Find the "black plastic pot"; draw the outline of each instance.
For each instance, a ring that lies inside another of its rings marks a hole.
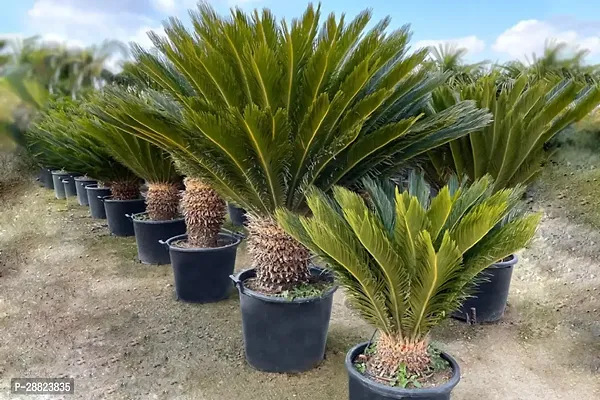
[[[95,219],[106,219],[106,213],[104,205],[102,199],[111,195],[111,191],[110,188],[100,187],[96,184],[87,185],[85,189],[87,193],[91,216]]]
[[[41,168],[46,172],[42,172],[40,177],[43,179],[43,184],[45,188],[52,190],[54,189],[54,183],[53,181],[52,170],[48,168]]]
[[[453,374],[449,381],[437,387],[420,389],[407,389],[389,386],[373,381],[356,370],[353,363],[357,356],[363,353],[369,342],[358,344],[347,353],[345,364],[349,377],[349,400],[387,400],[410,399],[433,400],[449,400],[451,392],[460,380],[460,369],[456,361],[452,357],[445,353],[440,355],[449,362],[453,370]]]
[[[244,282],[256,276],[255,269],[249,269],[231,277],[239,291],[245,350],[248,363],[258,370],[281,373],[293,373],[307,371],[317,366],[324,358],[325,349],[334,293],[338,286],[333,287],[320,297],[289,300],[281,297],[267,296],[244,287]],[[324,274],[322,270],[314,267],[311,272],[315,275]],[[327,278],[333,281],[333,277],[328,274]]]
[[[127,215],[131,215],[144,212],[146,208],[145,199],[121,200],[115,200],[110,197],[102,199],[106,213],[107,222],[110,233],[116,236],[134,236],[134,229],[132,219]]]
[[[86,186],[90,185],[97,184],[97,181],[89,178],[80,176],[74,178],[78,203],[78,204],[84,206],[89,206],[89,201],[86,189]]]
[[[227,206],[230,219],[233,225],[238,226],[244,226],[247,221],[246,212],[244,209],[237,207],[234,205],[228,202]]]
[[[486,279],[476,287],[474,297],[470,298],[463,304],[459,310],[452,314],[453,318],[465,321],[469,323],[473,323],[492,322],[500,320],[504,314],[507,302],[511,279],[514,265],[519,261],[517,255],[512,255],[507,261],[503,261],[492,265],[482,272],[482,276],[478,278]]]
[[[216,302],[228,298],[232,287],[229,276],[233,273],[236,256],[237,248],[242,238],[230,234],[220,233],[220,239],[227,241],[227,245],[215,248],[184,248],[172,245],[175,242],[188,239],[186,234],[175,236],[162,243],[168,248],[173,269],[176,294],[179,300],[196,303],[207,303]]]
[[[64,184],[64,189],[66,198],[76,197],[77,195],[76,186],[73,175],[69,175],[68,177],[62,180],[63,186]]]
[[[170,259],[169,250],[164,244],[159,242],[186,233],[186,226],[183,218],[165,221],[158,221],[139,219],[135,218],[145,213],[131,215],[132,217],[138,252],[138,257],[141,262],[145,264],[170,264]]]
[[[39,171],[37,180],[41,186],[51,189],[53,189],[53,183],[51,170],[47,168],[41,167]]]
[[[51,171],[53,183],[55,194],[56,199],[66,199],[65,189],[64,185],[62,181],[68,178],[71,175],[67,172],[61,171]]]

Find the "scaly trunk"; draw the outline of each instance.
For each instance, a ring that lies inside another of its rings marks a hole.
[[[111,182],[110,187],[113,200],[129,200],[138,199],[140,196],[140,192],[139,188],[140,186],[139,182],[133,181],[121,181],[117,182]]]
[[[176,184],[168,183],[149,183],[146,201],[147,205],[146,209],[151,220],[160,221],[171,220],[177,217],[178,213],[179,197],[179,191]]]
[[[428,351],[429,343],[426,338],[421,340],[413,341],[407,340],[398,335],[393,335],[381,334],[377,341],[376,351],[369,359],[367,363],[367,372],[374,378],[382,378],[381,381],[388,379],[392,379],[397,376],[398,369],[402,364],[406,365],[408,373],[422,376],[424,371],[426,371],[431,362],[431,357]]]
[[[270,218],[264,218],[248,215],[248,222],[249,235],[248,240],[248,251],[252,259],[257,275],[257,280],[260,288],[268,292],[276,293],[293,288],[303,283],[307,283],[310,279],[309,262],[310,253],[305,247],[289,235]]]
[[[184,182],[186,187],[182,200],[182,206],[187,228],[188,240],[188,244],[194,247],[217,247],[217,241],[220,230],[225,220],[226,204],[224,200],[207,184],[198,179],[192,178],[186,178]]]

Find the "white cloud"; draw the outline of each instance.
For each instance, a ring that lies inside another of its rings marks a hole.
[[[100,42],[106,39],[115,39],[127,41],[130,37],[136,35],[141,26],[153,26],[159,24],[151,18],[133,10],[133,3],[123,11],[115,7],[101,7],[101,2],[82,2],[78,4],[70,0],[37,0],[27,14],[29,29],[32,33],[41,34],[43,38],[47,36],[55,40],[64,39],[80,45],[87,45]],[[114,5],[114,1],[107,3]],[[138,9],[140,4],[135,4]]]
[[[481,39],[474,35],[469,36],[451,39],[435,40],[420,40],[415,43],[415,48],[420,48],[432,46],[444,45],[449,44],[454,45],[459,48],[465,48],[469,54],[473,54],[481,52],[485,49],[485,42]]]
[[[527,57],[531,58],[532,53],[543,54],[544,47],[548,40],[554,40],[565,43],[573,50],[578,49],[585,49],[589,50],[591,55],[600,53],[600,34],[587,33],[579,32],[575,26],[566,27],[562,27],[558,24],[549,22],[532,19],[533,20],[522,20],[507,30],[498,37],[492,47],[494,51],[506,54],[514,58],[524,59]]]

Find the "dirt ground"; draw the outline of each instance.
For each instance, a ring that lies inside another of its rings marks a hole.
[[[175,300],[170,266],[148,266],[137,263],[134,238],[109,237],[105,224],[91,219],[86,208],[53,199],[53,193],[28,182],[11,187],[0,200],[0,399],[19,398],[9,394],[10,377],[75,377],[75,399],[316,400],[347,399],[347,380],[343,362],[346,351],[356,343],[368,339],[373,331],[345,306],[343,292],[336,293],[325,361],[317,369],[301,375],[280,375],[257,372],[245,364],[237,296],[234,292],[228,301],[207,305],[190,305]],[[460,361],[463,379],[452,394],[455,400],[585,400],[600,399],[600,220],[598,207],[600,170],[563,163],[549,166],[527,200],[533,209],[544,211],[543,223],[531,247],[523,251],[514,276],[507,313],[502,323],[472,327],[450,320],[434,331],[433,338]],[[243,247],[238,252],[237,269],[249,266]],[[32,400],[43,396],[24,396]]]

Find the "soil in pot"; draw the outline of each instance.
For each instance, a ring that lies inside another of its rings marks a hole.
[[[410,399],[433,400],[449,400],[451,392],[460,380],[460,369],[456,361],[446,353],[439,353],[439,359],[443,361],[447,370],[440,368],[438,375],[432,374],[431,378],[421,383],[414,377],[399,374],[399,379],[393,382],[374,379],[364,374],[364,360],[368,355],[368,343],[362,343],[351,349],[347,354],[345,364],[349,377],[349,400],[387,400]],[[392,386],[392,384],[399,385],[401,386]],[[415,387],[421,385],[423,387]]]
[[[172,220],[155,221],[149,218],[147,213],[142,213],[132,215],[134,229],[138,252],[138,257],[141,262],[145,264],[170,264],[169,248],[159,242],[185,233],[186,227],[184,219],[180,217]]]
[[[55,197],[58,199],[65,199],[66,197],[65,189],[64,185],[62,181],[69,178],[70,174],[68,172],[60,170],[56,170],[51,173],[52,175],[53,185],[55,193]]]
[[[169,251],[174,274],[175,288],[177,298],[183,301],[197,303],[207,303],[216,302],[228,298],[232,289],[230,277],[234,270],[237,248],[240,242],[241,238],[221,232],[218,243],[221,247],[209,248],[195,248],[188,245],[186,234],[175,236],[166,241]]]
[[[74,178],[78,203],[78,204],[84,206],[89,206],[89,201],[86,189],[86,186],[94,184],[97,184],[97,181],[84,176]]]
[[[468,323],[475,323],[494,322],[500,320],[504,314],[507,302],[513,269],[518,261],[518,257],[514,254],[504,260],[494,264],[484,270],[479,278],[483,281],[478,284],[474,291],[473,296],[465,301],[459,310],[452,314],[453,318],[465,321]]]
[[[97,219],[106,219],[106,213],[104,205],[102,199],[111,195],[111,191],[110,188],[104,187],[99,187],[96,183],[91,185],[87,185],[85,189],[87,193],[89,207],[92,218]]]
[[[146,204],[144,199],[120,200],[116,200],[109,197],[102,199],[106,213],[107,221],[110,233],[116,236],[133,236],[135,233],[132,219],[128,216],[135,214],[144,212],[146,208]]]
[[[232,277],[239,291],[245,349],[247,359],[250,365],[259,370],[281,373],[295,373],[309,370],[320,364],[324,356],[333,297],[337,286],[333,285],[333,277],[319,268],[311,268],[313,277],[318,277],[329,282],[329,288],[319,297],[299,297],[295,298],[267,295],[252,290],[252,279],[256,276],[254,268],[240,272],[236,277]]]
[[[230,203],[227,204],[228,212],[231,221],[234,226],[244,226],[247,221],[246,212],[244,209],[237,207],[234,205]]]
[[[77,195],[76,186],[73,175],[69,175],[68,177],[62,180],[62,182],[64,186],[64,190],[66,198],[76,197]]]

